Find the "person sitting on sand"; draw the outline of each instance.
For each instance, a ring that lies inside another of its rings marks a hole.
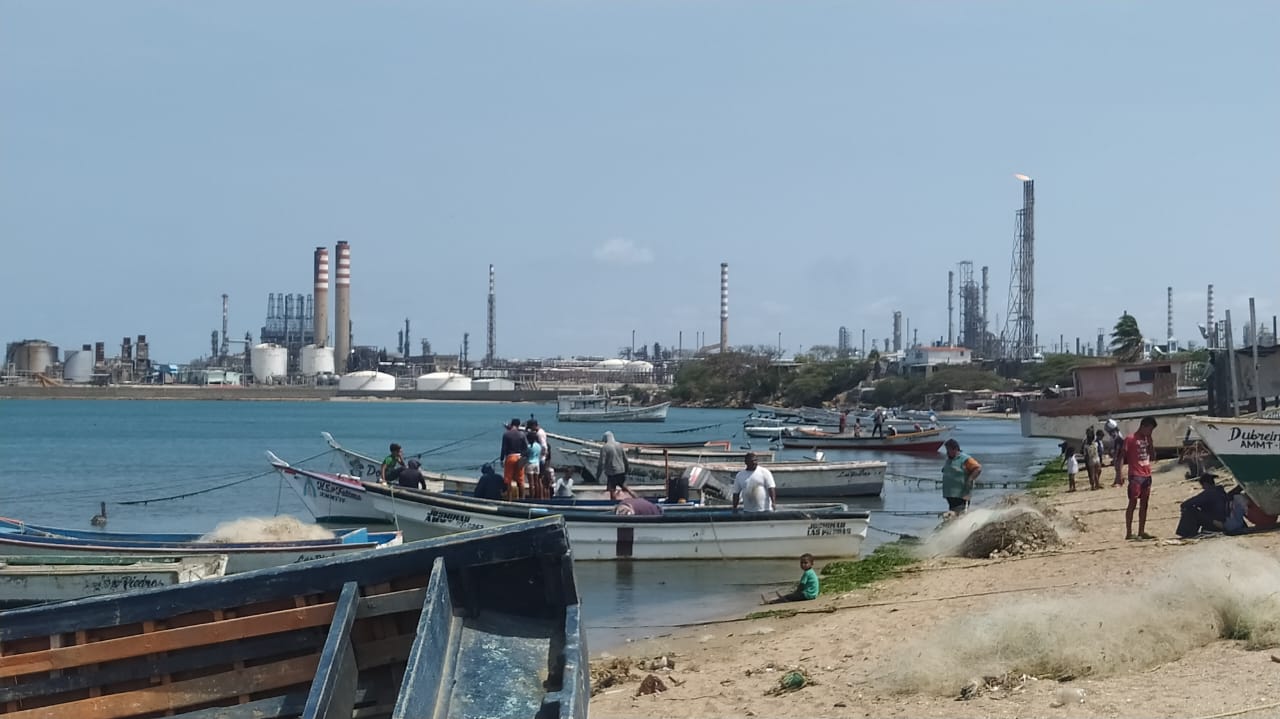
[[[1228,512],[1229,497],[1224,489],[1216,484],[1216,475],[1209,473],[1203,473],[1198,478],[1203,491],[1181,503],[1181,516],[1176,531],[1179,536],[1185,538],[1196,537],[1201,531],[1210,532],[1223,531]]]
[[[816,599],[820,590],[820,585],[817,573],[813,569],[813,555],[806,553],[800,556],[800,566],[802,570],[802,576],[793,591],[784,595],[777,591],[774,592],[775,597],[771,598],[761,594],[761,604],[774,604],[798,601],[803,601]]]

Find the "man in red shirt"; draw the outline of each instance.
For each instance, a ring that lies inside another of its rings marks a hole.
[[[1126,539],[1155,539],[1145,529],[1152,478],[1151,466],[1154,455],[1152,432],[1157,425],[1156,419],[1149,416],[1143,418],[1137,431],[1124,439],[1124,461],[1128,468],[1128,503],[1125,514],[1126,524]],[[1133,535],[1133,515],[1136,506],[1139,516],[1138,535]]]

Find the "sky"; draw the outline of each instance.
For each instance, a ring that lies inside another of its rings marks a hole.
[[[1036,180],[1035,323],[1042,346],[1091,340],[1128,310],[1151,339],[1165,339],[1166,287],[1174,287],[1175,337],[1197,338],[1210,282],[1218,310],[1244,325],[1251,296],[1262,318],[1280,312],[1280,42],[1280,3],[1151,0],[771,2],[700,0],[493,2],[233,2],[0,0],[0,342],[39,337],[66,348],[145,333],[154,359],[180,363],[209,353],[209,333],[221,326],[221,294],[230,294],[230,335],[259,334],[270,292],[310,293],[313,248],[347,240],[352,248],[352,317],[356,344],[395,347],[404,319],[439,352],[456,352],[467,332],[473,361],[485,353],[488,265],[497,268],[497,355],[510,358],[613,354],[630,345],[718,343],[720,262],[729,262],[730,344],[781,345],[786,354],[836,342],[839,326],[849,327],[854,343],[891,336],[892,311],[900,310],[922,343],[948,338],[947,273],[963,261],[990,267],[989,325],[998,332],[1006,320],[1021,172]]]

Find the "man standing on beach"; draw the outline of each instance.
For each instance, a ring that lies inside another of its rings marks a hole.
[[[1125,438],[1123,455],[1128,468],[1128,502],[1125,515],[1127,540],[1140,539],[1155,539],[1145,531],[1152,477],[1152,462],[1154,455],[1152,432],[1158,425],[1154,417],[1148,416],[1142,419],[1138,430]],[[1135,507],[1138,507],[1138,535],[1133,535],[1133,516]]]
[[[961,451],[958,441],[951,437],[945,444],[947,458],[942,468],[942,488],[944,497],[948,503],[950,512],[961,514],[967,509],[975,482],[982,470],[980,463],[969,455]]]
[[[749,452],[744,457],[745,469],[736,474],[733,489],[733,510],[737,512],[741,501],[742,509],[748,512],[764,512],[773,511],[776,503],[776,485],[771,471],[758,465],[756,453]]]

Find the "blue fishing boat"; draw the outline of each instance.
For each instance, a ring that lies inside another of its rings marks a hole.
[[[586,719],[588,706],[588,664],[572,562],[563,522],[551,518],[355,555],[330,558],[171,587],[0,612],[0,713],[23,719],[85,717],[125,719],[173,715],[203,719],[371,717],[525,717]]]
[[[84,556],[181,556],[226,555],[228,574],[364,551],[402,544],[402,536],[399,531],[371,532],[364,528],[335,530],[329,539],[316,539],[239,542],[209,541],[199,534],[179,533],[134,533],[91,531],[43,526],[0,517],[0,554],[18,556],[42,556],[74,554]]]

